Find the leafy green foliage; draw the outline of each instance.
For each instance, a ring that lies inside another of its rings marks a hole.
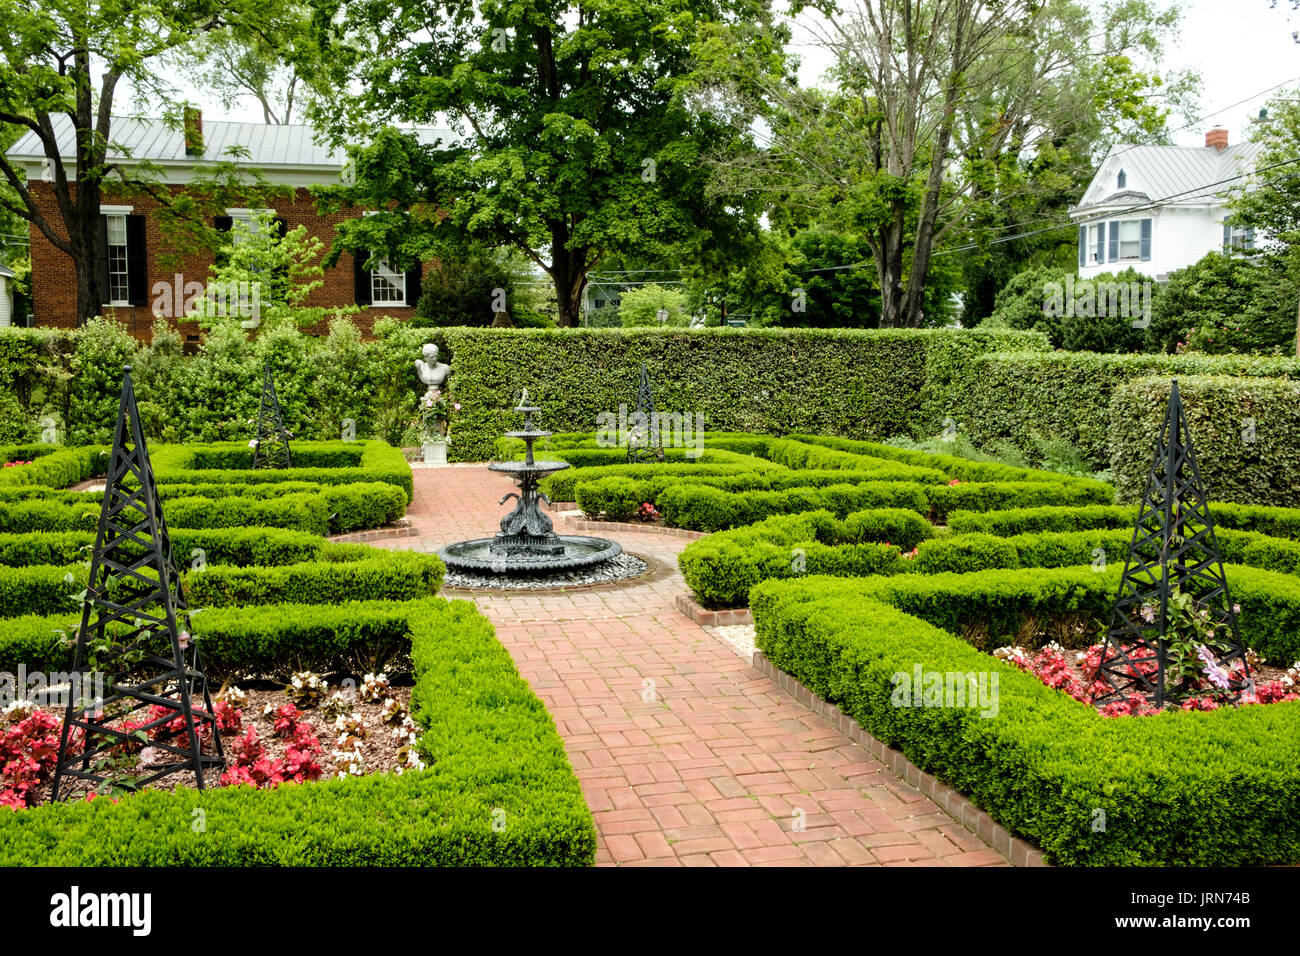
[[[1007,634],[1010,620],[1090,611],[1106,600],[1089,571],[1067,570],[900,577],[837,582],[825,578],[760,584],[752,594],[758,647],[775,664],[842,709],[872,735],[971,798],[1011,832],[1034,841],[1052,862],[1070,865],[1235,865],[1296,862],[1300,857],[1296,776],[1300,767],[1300,707],[1290,704],[1224,709],[1210,713],[1173,712],[1143,720],[1101,717],[1095,710],[978,651],[951,632],[984,619],[995,634]],[[990,720],[976,707],[897,707],[892,700],[896,674],[911,674],[915,666],[931,672],[991,674],[998,678],[998,713]],[[1097,807],[1107,810],[1106,832],[1093,827]],[[1210,831],[1202,824],[1207,818],[1218,821]],[[1097,595],[1081,604],[1080,592]]]
[[[333,662],[350,664],[385,647],[414,661],[412,711],[423,731],[418,748],[428,769],[258,790],[245,787],[147,792],[123,800],[40,807],[0,817],[0,864],[61,863],[67,865],[460,865],[590,865],[595,856],[596,830],[554,724],[492,632],[491,624],[469,603],[430,599],[405,603],[363,602],[334,607],[287,605],[212,610],[194,618],[194,632],[215,671],[276,673],[302,659],[323,672]],[[0,659],[7,667],[16,644],[49,648],[49,619],[31,618],[0,639]],[[192,810],[201,805],[208,817],[205,833],[192,832]],[[85,833],[111,831],[119,836],[112,844],[84,838]]]
[[[1300,383],[1287,380],[1218,376],[1196,376],[1179,379],[1179,387],[1202,478],[1212,498],[1257,505],[1300,506]],[[1142,493],[1157,431],[1162,426],[1169,395],[1169,381],[1163,377],[1134,380],[1117,390],[1111,405],[1111,453],[1116,485],[1121,500],[1136,501]]]

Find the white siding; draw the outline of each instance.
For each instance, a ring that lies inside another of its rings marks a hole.
[[[8,277],[4,276],[0,276],[0,327],[9,327],[12,323],[12,300]]]
[[[1167,207],[1125,215],[1121,213],[1113,214],[1106,221],[1148,217],[1152,219],[1151,260],[1126,260],[1085,265],[1079,269],[1080,278],[1093,278],[1102,273],[1118,272],[1131,266],[1140,273],[1156,278],[1195,263],[1210,251],[1223,251],[1222,223],[1227,211],[1221,207]]]

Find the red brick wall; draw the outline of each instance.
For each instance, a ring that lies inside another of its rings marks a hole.
[[[133,206],[133,214],[146,216],[148,305],[136,307],[105,306],[104,312],[123,322],[138,339],[148,341],[153,323],[154,284],[161,281],[174,284],[175,273],[181,273],[184,283],[207,280],[212,260],[211,254],[185,256],[175,269],[162,266],[157,257],[167,247],[156,217],[157,201],[143,196],[123,200],[106,193],[103,204]],[[30,227],[32,270],[33,312],[37,326],[68,328],[76,326],[76,278],[71,258],[53,246],[34,225]],[[306,188],[298,188],[294,199],[276,199],[269,207],[285,220],[289,230],[305,224],[310,235],[317,237],[328,247],[337,223],[361,212],[320,215]],[[325,271],[322,285],[311,293],[306,303],[310,306],[335,307],[355,304],[353,256],[345,252],[334,267]],[[50,184],[38,181],[28,183],[47,223],[60,235],[65,234]],[[386,315],[407,318],[414,314],[414,306],[403,308],[365,308],[352,319],[368,338],[375,320]],[[192,322],[171,323],[196,340],[198,329]],[[303,330],[315,335],[328,332],[324,322]]]

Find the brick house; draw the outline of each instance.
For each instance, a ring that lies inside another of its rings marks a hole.
[[[163,188],[180,194],[202,164],[226,159],[246,168],[256,168],[270,183],[293,187],[293,198],[277,198],[268,209],[281,231],[301,226],[328,245],[338,222],[361,211],[324,215],[317,211],[308,187],[338,183],[345,167],[344,156],[314,142],[310,126],[208,121],[191,109],[186,119],[193,136],[153,119],[113,118],[109,161],[126,166],[146,160],[156,166]],[[107,314],[124,323],[136,337],[146,342],[157,317],[170,318],[193,344],[200,338],[196,324],[177,320],[161,301],[183,301],[183,295],[167,296],[165,290],[208,279],[212,254],[186,255],[177,267],[164,267],[159,260],[167,241],[157,218],[158,202],[148,197],[120,198],[107,185],[100,213],[100,280]],[[381,316],[408,317],[418,300],[422,267],[403,273],[386,269],[366,270],[346,251],[305,303],[310,306],[335,307],[355,304],[367,307],[354,320],[366,334]],[[35,225],[30,225],[32,309],[36,326],[68,328],[76,325],[76,280],[72,259],[53,246]],[[25,171],[28,183],[50,227],[61,230],[43,146],[34,133],[29,133],[7,150],[9,159]],[[75,168],[75,141],[70,119],[60,116],[53,117],[60,150],[68,169]],[[214,227],[229,231],[236,220],[250,221],[263,210],[231,209],[213,219]],[[449,134],[442,130],[422,129],[416,132],[427,142]],[[324,333],[322,324],[305,331]]]

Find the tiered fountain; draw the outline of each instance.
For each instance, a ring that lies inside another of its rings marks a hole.
[[[517,576],[536,576],[589,568],[619,556],[623,552],[620,544],[601,538],[555,534],[551,519],[540,509],[541,500],[550,501],[538,488],[540,480],[571,466],[565,461],[534,461],[533,443],[553,433],[533,428],[532,417],[540,408],[528,404],[528,393],[524,390],[519,406],[514,410],[524,415],[524,429],[505,433],[509,437],[522,439],[527,447],[523,461],[496,462],[489,465],[490,470],[508,474],[518,482],[519,492],[507,494],[500,503],[515,497],[517,506],[501,521],[501,531],[493,537],[456,542],[441,549],[438,554],[452,572]]]

